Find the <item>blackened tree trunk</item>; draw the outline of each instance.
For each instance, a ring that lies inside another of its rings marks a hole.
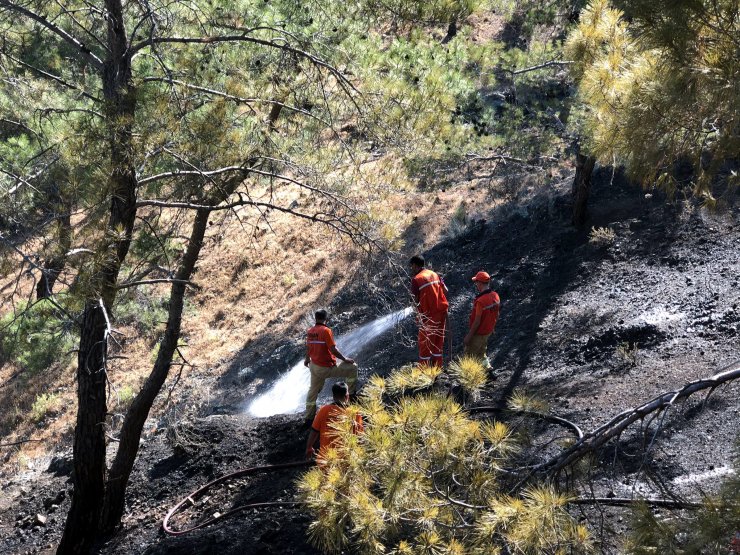
[[[102,518],[101,529],[102,533],[111,533],[120,522],[125,506],[125,492],[138,450],[141,433],[149,412],[169,373],[180,335],[183,308],[186,286],[184,282],[190,280],[202,246],[210,211],[197,210],[188,246],[176,274],[177,282],[172,284],[167,325],[153,369],[142,388],[133,400],[127,412],[122,426],[117,453],[110,469]]]
[[[94,298],[86,302],[80,334],[80,346],[78,362],[78,407],[73,451],[74,469],[74,487],[71,506],[68,514],[63,536],[57,554],[88,554],[98,524],[100,503],[104,492],[105,460],[105,443],[104,428],[106,409],[106,379],[104,366],[106,322],[103,306]]]
[[[572,188],[573,209],[572,218],[572,223],[579,227],[583,225],[586,219],[587,213],[587,204],[590,193],[592,175],[596,160],[593,156],[589,156],[582,154],[579,148],[576,154],[576,171]]]
[[[85,305],[80,333],[77,376],[78,386],[78,408],[74,442],[74,487],[71,506],[57,553],[61,555],[89,553],[95,539],[98,535],[105,488],[106,450],[105,436],[106,396],[106,358],[109,329],[108,318],[115,297],[118,274],[129,249],[136,213],[136,178],[133,160],[132,128],[136,106],[136,92],[131,81],[131,66],[120,0],[106,0],[108,56],[103,68],[103,92],[110,152],[111,172],[108,182],[111,201],[104,245],[103,261],[94,271],[90,296]]]

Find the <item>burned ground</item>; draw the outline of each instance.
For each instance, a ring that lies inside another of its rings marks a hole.
[[[443,275],[450,290],[452,351],[459,354],[473,292],[469,277],[482,268],[490,272],[502,300],[501,318],[489,349],[496,376],[479,403],[502,406],[518,388],[547,402],[551,411],[590,431],[617,413],[698,378],[707,377],[738,357],[740,242],[737,213],[711,215],[689,203],[671,200],[656,192],[649,193],[605,172],[596,174],[589,222],[581,231],[569,224],[567,179],[535,192],[526,200],[485,210],[461,232],[424,252],[432,267]],[[246,398],[263,390],[277,374],[301,356],[302,321],[292,314],[296,322],[287,338],[266,334],[246,345],[213,371],[213,395],[197,416],[177,421],[157,421],[148,426],[127,496],[127,511],[121,531],[99,550],[106,554],[266,553],[285,554],[317,553],[306,541],[310,517],[294,507],[244,512],[189,535],[168,538],[161,530],[162,517],[177,501],[210,480],[245,467],[298,461],[303,455],[306,434],[299,414],[256,419],[242,413]],[[655,495],[661,485],[693,500],[703,491],[712,491],[732,466],[733,446],[740,424],[739,383],[715,392],[707,402],[700,395],[670,410],[653,446],[648,450],[652,436],[632,429],[598,455],[599,464],[586,474],[572,477],[571,486],[577,491],[592,485],[597,496]],[[50,552],[60,535],[71,489],[69,452],[57,453],[46,471],[21,473],[4,481],[0,506],[0,549],[3,553]],[[337,332],[408,304],[404,278],[396,268],[380,263],[357,275],[332,303]],[[297,469],[241,479],[212,493],[208,501],[174,521],[180,527],[248,502],[293,499]],[[372,372],[384,373],[414,358],[414,323],[409,320],[357,356],[365,377]],[[605,553],[618,553],[620,540],[628,527],[627,509],[578,509],[583,518],[590,521]],[[558,447],[538,448],[552,434],[552,426],[537,424],[530,433],[529,462],[540,461]],[[610,228],[614,237],[601,242],[589,241],[591,228]],[[472,185],[464,184],[454,193],[463,199]]]

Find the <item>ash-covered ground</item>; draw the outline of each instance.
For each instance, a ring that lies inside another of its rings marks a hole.
[[[569,181],[535,193],[525,202],[501,206],[468,225],[467,231],[424,252],[432,267],[443,275],[450,290],[452,354],[460,353],[473,291],[470,277],[481,268],[490,272],[503,303],[499,323],[489,349],[496,376],[479,403],[502,406],[517,388],[548,402],[551,412],[576,423],[588,432],[620,412],[699,378],[707,377],[740,358],[740,286],[740,231],[736,212],[711,214],[687,202],[672,201],[604,174],[596,174],[589,220],[583,231],[569,225]],[[291,338],[266,337],[250,345],[214,373],[217,395],[197,417],[180,422],[176,430],[152,425],[145,436],[128,493],[127,510],[121,531],[99,549],[103,554],[316,554],[306,539],[310,516],[295,508],[247,511],[183,537],[167,537],[161,530],[162,517],[177,501],[210,480],[245,467],[298,461],[303,457],[306,435],[300,414],[257,419],[244,414],[245,403],[300,357],[301,329]],[[663,495],[667,489],[692,500],[713,489],[732,468],[733,447],[740,427],[739,383],[716,390],[708,400],[701,393],[669,410],[652,445],[656,422],[647,433],[637,425],[599,453],[592,473],[571,482],[575,492],[592,485],[595,495],[623,497]],[[71,490],[69,452],[57,454],[48,467],[3,478],[0,506],[0,553],[52,553],[61,533]],[[398,272],[378,265],[334,301],[335,329],[340,333],[409,302]],[[301,469],[241,478],[209,494],[209,499],[176,521],[181,526],[246,503],[294,499],[294,483]],[[415,358],[413,320],[409,320],[357,355],[364,377],[374,372],[383,373]],[[577,510],[591,524],[604,553],[617,553],[628,524],[627,509]],[[558,452],[557,441],[540,450],[552,434],[552,427],[537,425],[528,454],[535,464]],[[599,243],[588,240],[591,228],[610,228]]]

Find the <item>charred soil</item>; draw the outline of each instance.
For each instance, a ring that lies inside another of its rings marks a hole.
[[[473,293],[470,277],[482,269],[490,272],[502,300],[501,319],[488,347],[495,378],[484,392],[480,404],[503,406],[518,388],[547,402],[551,411],[590,431],[620,412],[688,382],[714,374],[721,367],[740,358],[738,333],[740,326],[740,233],[736,212],[712,215],[689,203],[670,201],[657,192],[649,193],[605,172],[596,174],[588,224],[581,230],[569,225],[568,180],[553,184],[516,202],[485,209],[460,232],[424,252],[432,267],[446,278],[451,302],[451,344],[453,356],[460,353]],[[210,480],[242,468],[299,461],[304,453],[306,435],[300,414],[257,419],[243,413],[244,403],[300,357],[301,325],[297,321],[291,338],[262,336],[214,371],[214,398],[194,417],[148,425],[127,496],[127,510],[121,530],[99,549],[104,554],[317,554],[307,541],[310,517],[298,507],[250,509],[181,537],[166,536],[161,528],[162,518],[175,503]],[[607,497],[658,496],[668,489],[695,501],[701,491],[711,491],[732,468],[733,447],[740,424],[739,383],[733,383],[705,400],[700,394],[669,411],[651,447],[654,429],[631,429],[601,452],[589,474],[573,478],[571,489]],[[0,551],[4,553],[51,553],[59,538],[71,490],[69,452],[57,454],[43,471],[4,478],[0,506]],[[331,305],[339,332],[408,303],[404,275],[380,263],[343,290]],[[302,468],[236,479],[210,491],[171,523],[182,529],[249,502],[294,500],[294,483]],[[414,323],[410,319],[359,354],[363,379],[373,372],[383,373],[415,358]],[[617,553],[628,526],[627,508],[578,511],[589,521],[604,553]],[[558,450],[556,443],[541,449],[552,429],[538,424],[530,435],[529,462],[540,462]],[[455,188],[458,199],[473,194],[468,183]],[[612,230],[600,235],[593,228]],[[420,244],[408,236],[407,245]]]

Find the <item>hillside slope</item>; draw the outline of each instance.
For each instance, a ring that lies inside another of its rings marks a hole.
[[[548,403],[552,412],[572,420],[588,432],[623,410],[690,381],[708,376],[738,358],[740,247],[737,213],[711,215],[688,203],[670,202],[657,193],[649,194],[604,171],[596,176],[591,218],[584,232],[568,224],[568,175],[511,203],[491,202],[498,195],[476,183],[463,183],[444,193],[419,194],[411,208],[417,216],[407,234],[408,255],[412,248],[423,249],[432,266],[444,276],[450,289],[453,354],[459,353],[473,294],[469,277],[482,268],[492,273],[503,303],[499,325],[490,345],[496,380],[483,392],[482,404],[501,403],[518,387]],[[332,268],[333,280],[320,269],[307,272],[328,284],[322,295],[312,296],[314,282],[307,281],[303,300],[284,295],[292,310],[264,307],[271,317],[250,342],[224,331],[219,359],[207,370],[192,373],[180,393],[179,419],[151,421],[132,480],[122,532],[101,549],[101,554],[163,553],[316,553],[305,540],[309,516],[292,507],[246,512],[181,538],[167,537],[160,530],[162,516],[180,499],[209,480],[244,467],[301,460],[306,439],[299,414],[256,419],[244,414],[244,404],[298,358],[305,319],[317,302],[330,305],[338,333],[409,303],[403,275],[383,260],[364,268],[355,260]],[[716,486],[718,478],[731,472],[732,448],[740,423],[739,384],[735,383],[704,399],[691,399],[668,414],[654,447],[647,453],[637,430],[627,432],[609,449],[591,477],[596,495],[624,497],[655,494],[660,483],[692,499]],[[48,467],[5,477],[0,515],[0,544],[3,552],[43,552],[58,539],[69,497],[69,453],[58,453]],[[180,527],[248,502],[293,499],[293,482],[301,469],[236,480],[175,522]],[[408,321],[357,355],[365,379],[370,372],[383,373],[415,358],[413,322]],[[600,544],[604,553],[617,553],[627,527],[624,509],[607,509],[598,516],[604,526]],[[443,238],[449,213],[465,198],[472,221],[453,237]],[[273,271],[305,266],[315,256],[308,252],[304,258],[287,260]],[[528,453],[535,460],[552,454],[553,446],[540,450],[535,436]],[[217,309],[228,315],[218,321],[233,321],[237,299],[228,300]],[[609,228],[600,245],[589,239],[589,228]],[[204,260],[200,272],[212,274],[222,259]],[[34,524],[37,513],[49,517],[44,526]],[[576,491],[587,484],[575,482]]]

